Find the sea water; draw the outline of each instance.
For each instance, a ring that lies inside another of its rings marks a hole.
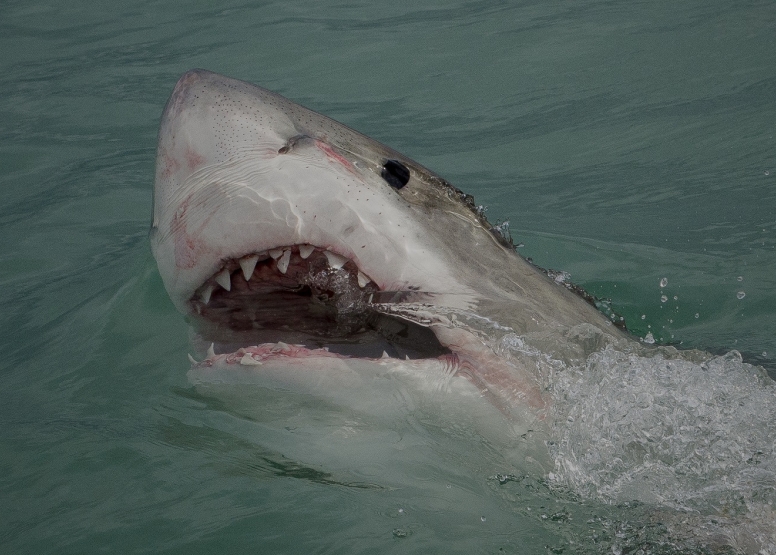
[[[60,3],[10,0],[0,5],[0,117],[2,397],[0,404],[0,551],[12,553],[241,553],[547,553],[688,552],[696,529],[701,539],[740,528],[755,534],[773,519],[773,388],[754,362],[774,375],[776,348],[776,140],[776,19],[771,2],[496,2],[186,2]],[[546,473],[530,471],[510,458],[509,448],[479,433],[466,417],[448,417],[444,405],[412,404],[388,422],[322,405],[318,400],[253,391],[237,397],[206,395],[187,382],[188,326],[168,301],[147,245],[155,144],[161,110],[179,74],[200,66],[265,86],[373,136],[424,164],[475,197],[494,222],[508,220],[520,253],[584,286],[645,342],[713,351],[722,358],[695,361],[604,352],[552,379],[559,420],[546,451],[556,465]],[[718,531],[707,517],[718,507]],[[756,549],[742,537],[739,551]]]

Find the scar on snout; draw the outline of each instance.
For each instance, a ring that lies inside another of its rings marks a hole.
[[[195,151],[189,146],[186,150],[184,155],[188,166],[192,170],[203,164],[205,162],[205,158],[201,155]]]

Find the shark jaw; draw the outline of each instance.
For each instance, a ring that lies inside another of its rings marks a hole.
[[[216,343],[198,367],[233,365],[259,367],[281,359],[313,367],[338,358],[384,366],[399,357],[438,362],[440,373],[465,377],[506,413],[517,404],[542,409],[547,405],[532,371],[496,355],[482,338],[482,332],[464,323],[469,314],[522,334],[564,332],[575,325],[592,321],[603,327],[610,324],[599,313],[523,261],[474,207],[473,200],[422,166],[391,149],[339,123],[259,87],[202,70],[193,70],[181,76],[165,109],[159,131],[151,245],[165,286],[175,306],[189,317],[205,343]]]

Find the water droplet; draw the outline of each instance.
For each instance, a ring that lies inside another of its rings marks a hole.
[[[643,339],[643,342],[649,344],[654,344],[655,342],[654,336],[649,331]]]
[[[737,279],[738,282],[742,282],[743,280],[743,276],[738,276]]]
[[[763,357],[767,357],[767,352],[765,351],[763,351],[762,354]]]
[[[678,300],[678,296],[676,294],[673,298],[673,300],[677,301]]]
[[[482,516],[481,517],[481,522],[485,522],[486,521],[486,517]]]
[[[745,296],[746,295],[744,291],[738,291],[736,295],[739,300],[743,299]]]
[[[642,320],[645,320],[646,319],[646,315],[643,314],[641,317]]]
[[[393,536],[397,538],[406,538],[408,535],[407,531],[398,528],[393,530]]]
[[[697,319],[699,318],[699,313],[695,313],[694,317]]]
[[[764,172],[765,176],[769,176],[770,175],[770,171],[769,170],[765,170]]]
[[[662,295],[661,298],[661,302],[663,303],[667,302],[668,298],[666,295]]]
[[[668,282],[667,277],[663,277],[660,281],[660,287],[663,288],[667,286]]]

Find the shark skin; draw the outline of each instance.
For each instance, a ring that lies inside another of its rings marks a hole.
[[[318,368],[343,369],[353,365],[379,373],[391,369],[438,376],[440,385],[462,380],[511,418],[539,422],[546,417],[550,399],[535,363],[501,353],[491,338],[505,329],[525,339],[529,347],[561,360],[578,361],[610,342],[633,342],[590,304],[524,260],[474,206],[473,199],[417,163],[377,141],[263,88],[197,68],[180,77],[164,110],[158,138],[151,245],[162,279],[172,301],[199,332],[202,344],[216,343],[201,362],[193,361],[192,381],[222,380],[231,368],[257,376],[271,368],[276,379],[284,367],[309,375]],[[414,334],[419,337],[412,360],[393,353],[393,339]],[[337,345],[358,346],[371,340],[383,353],[338,352]],[[392,332],[405,324],[417,331]]]

